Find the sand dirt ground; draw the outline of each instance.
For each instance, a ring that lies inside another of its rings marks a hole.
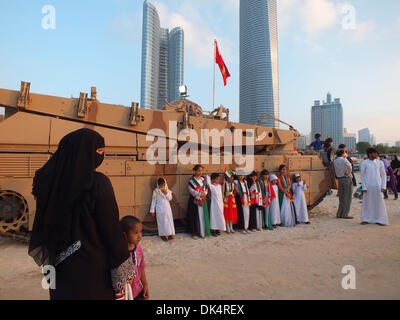
[[[390,224],[384,228],[376,225],[360,226],[361,205],[359,200],[353,200],[352,213],[354,220],[339,220],[335,219],[338,202],[336,191],[310,213],[311,225],[302,225],[292,229],[280,228],[275,231],[264,231],[248,235],[236,234],[194,241],[187,235],[178,235],[174,242],[164,243],[156,237],[144,238],[141,243],[145,251],[151,298],[171,300],[178,299],[255,299],[259,300],[270,299],[400,299],[400,201],[386,200]],[[41,273],[27,253],[27,246],[7,239],[0,238],[0,299],[48,299],[48,292],[41,288]],[[356,270],[356,290],[344,290],[341,285],[344,275],[341,271],[344,265],[353,265]]]

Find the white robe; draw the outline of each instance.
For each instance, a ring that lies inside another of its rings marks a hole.
[[[278,194],[279,196],[279,189],[277,185],[272,185],[272,186],[274,189],[276,197],[272,200],[270,207],[271,216],[273,225],[280,225],[281,223],[280,210],[279,199]]]
[[[386,173],[383,162],[379,160],[366,160],[361,163],[360,167],[362,188],[368,192],[363,194],[362,209],[362,222],[377,223],[387,225],[388,223],[388,218],[382,190],[386,189]]]
[[[283,198],[282,205],[280,209],[281,211],[281,220],[284,227],[294,227],[296,223],[292,205],[289,198],[284,195]]]
[[[203,239],[205,236],[205,227],[204,214],[203,207],[201,206],[197,206],[198,208],[198,212],[200,227],[200,235]],[[199,199],[201,198],[201,194],[192,188],[189,183],[189,191],[191,195],[195,198]],[[203,186],[203,181],[200,177],[200,179],[194,178],[198,183],[201,186]],[[204,190],[207,195],[208,193],[208,189],[207,189],[205,190]]]
[[[247,190],[247,182],[245,181],[241,182],[240,183],[242,188],[244,197],[245,199],[245,204],[243,208],[242,206],[243,211],[244,221],[244,229],[247,230],[248,230],[249,225],[250,211],[250,207],[249,207],[247,199],[248,199]],[[240,181],[235,180],[235,184],[238,184],[239,182]]]
[[[307,189],[306,184],[305,186],[302,180],[301,182],[297,183],[293,183],[292,188],[294,199],[294,204],[297,218],[298,222],[302,223],[306,223],[309,222],[307,205],[306,202],[305,195],[304,193]]]
[[[165,236],[175,235],[175,232],[173,216],[170,204],[170,202],[172,199],[172,194],[170,190],[167,195],[159,194],[153,199],[151,204],[150,213],[156,213],[158,232],[160,237]]]
[[[207,183],[210,189],[211,194],[210,217],[210,229],[213,230],[226,231],[226,227],[224,215],[224,207],[222,191],[222,185],[220,184],[216,185],[212,184],[209,176],[207,176]]]

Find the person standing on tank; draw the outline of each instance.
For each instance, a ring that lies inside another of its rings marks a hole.
[[[105,145],[104,138],[95,131],[88,129],[80,129],[65,136],[60,142],[57,150],[47,163],[37,171],[33,181],[33,194],[36,198],[37,206],[28,253],[40,267],[48,265],[55,267],[55,288],[50,287],[50,300],[114,300],[116,292],[120,291],[135,278],[135,269],[119,223],[119,212],[111,182],[106,176],[95,171],[103,162]]]

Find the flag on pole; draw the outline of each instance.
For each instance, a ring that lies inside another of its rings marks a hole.
[[[231,76],[226,66],[222,57],[219,52],[218,46],[216,40],[215,42],[215,46],[216,50],[215,54],[216,64],[218,64],[219,67],[224,81],[224,86],[228,85],[227,84],[227,78],[229,78]]]

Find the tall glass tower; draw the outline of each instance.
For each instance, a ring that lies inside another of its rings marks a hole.
[[[156,109],[163,109],[165,99],[171,102],[179,99],[179,86],[183,84],[184,80],[184,34],[183,29],[179,27],[175,28],[170,32],[166,29],[160,27],[160,21],[158,13],[154,5],[147,0],[145,0],[143,6],[143,23],[142,46],[142,65],[141,88],[141,108]]]
[[[259,119],[263,113],[267,113],[279,119],[279,82],[278,59],[277,4],[277,0],[240,0],[240,122],[244,123],[257,124]],[[264,118],[265,126],[279,128],[279,123],[273,120]]]

